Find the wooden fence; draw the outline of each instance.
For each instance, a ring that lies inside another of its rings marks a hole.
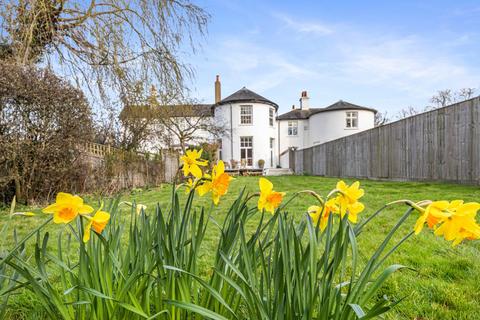
[[[296,173],[304,173],[323,176],[346,177],[408,181],[438,181],[468,184],[480,184],[480,96],[460,103],[420,114],[353,135],[308,148],[295,151],[293,164],[293,168]]]
[[[158,154],[136,153],[132,153],[107,145],[103,145],[90,142],[82,143],[81,150],[83,151],[82,162],[85,166],[85,184],[97,185],[97,189],[102,189],[107,184],[107,189],[118,190],[136,187],[154,186],[164,182],[172,182],[175,178],[179,165],[179,156],[177,152],[164,150]]]

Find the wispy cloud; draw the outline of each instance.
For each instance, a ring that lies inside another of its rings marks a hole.
[[[319,22],[307,21],[300,21],[293,18],[285,14],[279,13],[274,13],[273,16],[283,22],[286,26],[295,31],[301,33],[308,33],[323,36],[332,34],[334,32],[332,28],[325,24]]]
[[[447,53],[440,53],[437,48],[431,48],[420,38],[416,36],[364,41],[352,41],[338,45],[344,61],[341,65],[341,72],[352,80],[364,83],[382,83],[390,87],[397,86],[404,90],[416,93],[433,92],[438,89],[442,89],[453,85],[457,88],[480,82],[480,77],[476,76],[476,72]]]
[[[219,47],[215,50],[214,60],[220,60],[222,64],[227,65],[231,73],[239,75],[245,78],[249,85],[256,90],[263,91],[276,87],[288,80],[297,79],[311,75],[313,71],[301,65],[294,59],[273,48],[259,45],[251,41],[236,39],[230,39],[222,42]]]

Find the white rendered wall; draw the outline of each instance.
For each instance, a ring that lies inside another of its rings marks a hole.
[[[274,119],[273,126],[270,126],[269,119],[269,109],[274,107],[270,105],[259,103],[233,103],[231,104],[225,104],[215,107],[215,120],[219,122],[222,121],[225,125],[227,132],[222,139],[222,160],[229,163],[232,158],[240,163],[240,137],[244,136],[246,137],[250,136],[253,137],[253,167],[257,168],[259,159],[265,160],[265,168],[271,167],[271,159],[270,138],[274,138],[273,153],[273,168],[277,165],[278,148],[277,125],[275,119],[277,115],[274,112]],[[253,112],[253,120],[252,124],[240,124],[240,105],[251,105]]]
[[[309,146],[310,135],[309,134],[311,128],[310,127],[308,119],[306,120],[279,120],[278,123],[280,129],[279,133],[280,137],[280,153],[284,152],[287,148],[294,147],[301,149]],[[298,125],[297,130],[297,136],[288,136],[288,121],[297,121]],[[307,130],[305,130],[305,126],[307,126]]]
[[[374,112],[365,110],[338,110],[336,111],[321,112],[310,116],[309,121],[310,122],[309,127],[311,145],[305,146],[306,147],[319,144],[353,134],[359,133],[359,132],[370,129],[374,127]],[[346,128],[346,112],[358,112],[358,128]]]

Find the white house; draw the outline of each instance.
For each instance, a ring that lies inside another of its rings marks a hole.
[[[366,130],[374,127],[375,109],[364,107],[346,102],[341,100],[329,106],[322,108],[310,108],[308,93],[304,90],[301,94],[299,108],[293,106],[291,111],[278,115],[278,104],[244,87],[223,99],[221,97],[221,85],[218,74],[215,83],[215,103],[210,105],[198,105],[191,109],[192,117],[197,113],[194,108],[198,108],[198,113],[207,114],[212,117],[212,121],[216,124],[221,124],[225,129],[220,137],[199,135],[198,139],[207,142],[215,142],[219,144],[218,158],[229,164],[233,161],[251,168],[259,168],[258,160],[264,160],[264,168],[270,168],[279,167],[288,168],[289,162],[288,155],[291,148],[305,148]],[[167,106],[171,108],[177,106]]]
[[[341,100],[331,105],[324,108],[310,108],[309,103],[309,98],[307,92],[303,91],[299,100],[300,104],[299,108],[293,106],[292,110],[277,117],[279,130],[278,132],[280,156],[280,166],[284,167],[288,167],[288,152],[285,152],[290,148],[307,148],[319,144],[363,131],[374,127],[375,109],[364,107],[346,102]]]

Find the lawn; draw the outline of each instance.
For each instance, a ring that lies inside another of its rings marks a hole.
[[[403,264],[412,267],[415,271],[403,270],[392,277],[384,288],[383,293],[397,299],[406,297],[396,310],[388,315],[387,319],[480,319],[480,268],[479,257],[480,241],[465,243],[453,248],[444,240],[434,236],[428,229],[421,234],[411,239],[400,248],[387,262]],[[471,186],[463,186],[448,184],[422,183],[385,182],[362,180],[361,184],[366,193],[362,200],[366,207],[365,211],[361,214],[361,219],[368,216],[385,203],[400,199],[407,199],[418,201],[426,199],[435,200],[443,199],[447,200],[462,199],[466,201],[480,201],[480,188]],[[365,257],[374,249],[404,211],[403,206],[388,209],[372,223],[359,239],[361,251]],[[305,176],[270,177],[277,191],[286,191],[290,195],[299,190],[310,189],[325,195],[334,187],[337,179]],[[122,199],[130,201],[134,200],[148,206],[147,212],[154,209],[157,202],[163,207],[168,206],[171,189],[170,184],[158,188],[147,190],[136,190],[122,195]],[[221,223],[228,207],[244,186],[249,191],[257,191],[258,177],[239,177],[232,182],[229,192],[222,200],[219,206],[211,211],[211,218]],[[32,294],[25,292],[15,296],[10,300],[11,310],[10,319],[37,319],[41,313]],[[26,218],[22,217],[15,217],[10,226],[7,234],[2,237],[0,248],[10,248],[13,241],[11,228],[15,226],[20,235],[29,232],[43,217]],[[204,244],[201,265],[205,272],[209,272],[209,264],[213,257],[219,232],[213,221],[209,226]],[[303,196],[293,200],[287,208],[288,212],[297,219],[303,219],[308,206],[315,203],[313,198]],[[408,233],[415,222],[416,215],[412,215],[402,230],[403,234]],[[210,208],[210,200],[203,198],[195,205]],[[0,230],[7,222],[6,210],[2,210]],[[248,231],[252,231],[258,220],[252,219],[247,227]],[[54,233],[58,231],[58,226],[52,224],[47,228]],[[125,207],[126,216],[129,209]],[[97,200],[94,196],[89,200]]]

